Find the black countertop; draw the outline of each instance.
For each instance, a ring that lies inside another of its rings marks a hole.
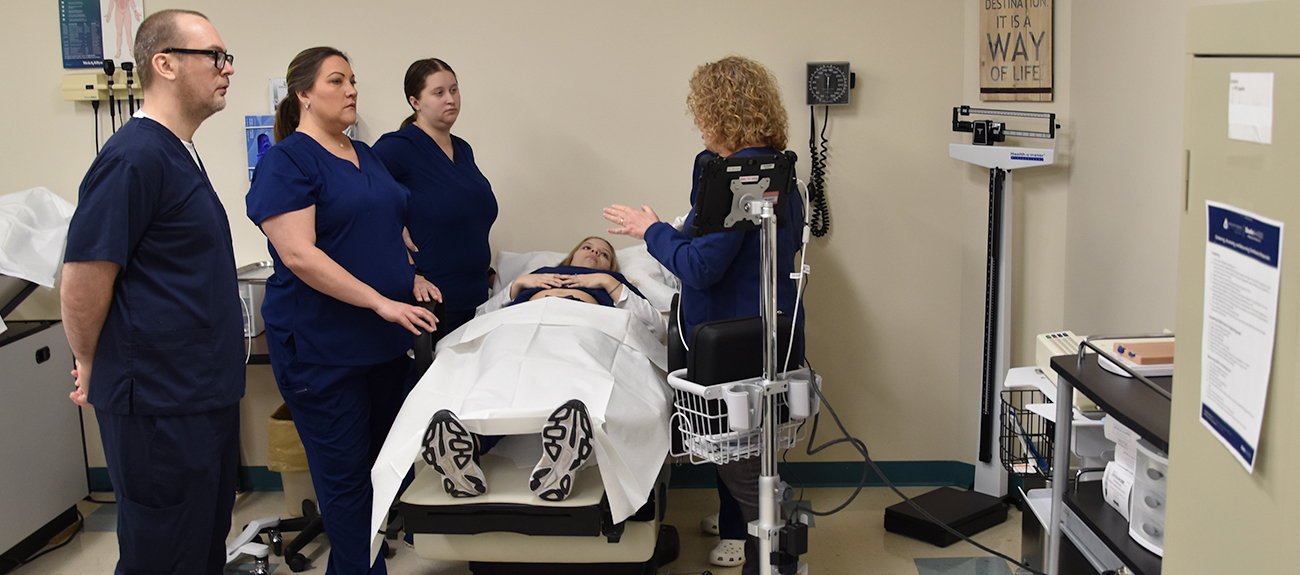
[[[1128,378],[1116,375],[1100,367],[1096,354],[1088,354],[1081,367],[1074,355],[1051,357],[1051,368],[1107,413],[1163,452],[1168,453],[1168,443],[1170,424],[1170,401],[1135,378]],[[1172,377],[1149,377],[1153,383],[1172,393]]]

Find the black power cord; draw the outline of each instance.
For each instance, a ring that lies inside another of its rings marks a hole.
[[[821,413],[815,415],[807,449],[809,455],[815,454],[828,447],[841,443],[848,443],[856,449],[867,464],[893,492],[905,501],[923,516],[946,531],[990,554],[1008,561],[1034,575],[1047,575],[1019,561],[970,539],[936,518],[900,491],[886,476],[869,455],[865,443],[849,434],[836,413],[818,386],[810,384],[809,389],[815,392],[818,398],[831,416],[844,437],[832,440],[821,446],[814,448],[812,446]],[[818,512],[808,507],[801,508],[816,516],[826,516],[837,512],[848,506],[860,491],[867,478],[866,467],[863,478],[854,494],[843,504],[828,512]]]
[[[100,150],[100,119],[99,114],[100,104],[99,100],[92,100],[91,104],[94,111],[95,135],[95,141],[96,154],[97,156]]]
[[[830,224],[830,214],[825,192],[825,175],[827,159],[828,140],[824,134],[828,123],[829,106],[825,106],[822,128],[820,134],[820,151],[816,139],[818,134],[815,117],[815,107],[810,109],[810,132],[809,145],[811,166],[809,182],[807,188],[812,209],[810,230],[815,237],[823,237],[829,232]]]
[[[68,545],[75,537],[79,533],[84,530],[85,523],[85,519],[80,510],[76,510],[77,520],[75,528],[67,537],[65,540],[56,545],[50,546],[20,562],[12,566],[11,570],[28,564],[43,556]]]

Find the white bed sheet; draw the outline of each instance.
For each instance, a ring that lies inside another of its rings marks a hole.
[[[615,522],[631,516],[646,500],[668,452],[671,392],[666,382],[666,348],[628,311],[557,298],[548,298],[516,305],[476,318],[440,341],[435,361],[405,401],[372,470],[374,498],[371,533],[380,533],[390,504],[411,464],[418,461],[425,429],[431,416],[440,409],[450,409],[473,432],[489,435],[537,434],[552,411],[570,398],[583,399],[591,418],[596,442],[595,453]],[[379,536],[373,541],[372,556],[379,551]],[[487,476],[488,490],[497,488]],[[522,486],[501,486],[515,491]]]

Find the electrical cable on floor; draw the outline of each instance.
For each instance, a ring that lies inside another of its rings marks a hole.
[[[35,560],[49,553],[67,546],[75,537],[79,533],[84,530],[85,518],[78,509],[77,512],[77,520],[74,528],[63,541],[55,544],[53,539],[47,544],[46,548],[17,564],[13,566],[14,569],[29,564]]]
[[[814,455],[829,447],[843,443],[849,443],[861,454],[867,464],[863,469],[863,474],[853,493],[843,503],[829,511],[821,512],[812,509],[810,505],[800,507],[815,516],[829,516],[846,508],[854,501],[864,487],[869,477],[868,469],[873,470],[890,489],[925,517],[950,533],[986,552],[1011,562],[1035,575],[1046,575],[1021,562],[974,541],[936,518],[905,495],[890,481],[870,457],[865,443],[849,434],[820,388],[815,383],[808,387],[815,392],[821,404],[825,405],[844,437],[832,440],[818,447],[813,447],[820,418],[820,411],[814,416],[806,450],[808,455]],[[805,280],[808,274],[802,257],[796,292],[795,315],[792,322],[792,330],[797,328],[798,308],[808,284]],[[825,228],[820,235],[809,222],[817,217],[805,209],[805,232],[801,249],[801,256],[806,257],[807,237],[808,230],[819,237],[825,233]],[[794,342],[792,332],[783,368],[788,369]],[[805,200],[805,206],[814,201],[813,183],[808,185],[809,192]],[[820,178],[818,161],[814,155],[814,172],[811,177],[815,182]],[[829,227],[829,214],[823,208],[821,224]],[[824,166],[825,136],[823,123],[823,152],[820,165]],[[802,488],[798,500],[801,504],[804,500]],[[782,453],[783,461],[788,454],[787,450]],[[805,356],[805,365],[812,367]],[[824,205],[824,193],[819,198]],[[799,426],[806,425],[806,421]]]
[[[810,385],[809,388],[815,392],[821,403],[831,415],[844,437],[836,439],[816,448],[811,447],[821,412],[814,419],[814,426],[811,431],[807,450],[810,455],[816,453],[829,446],[847,442],[857,450],[869,466],[893,492],[905,501],[924,517],[953,535],[992,555],[1006,560],[1034,575],[1045,575],[1044,573],[1008,556],[972,540],[936,518],[899,490],[885,475],[870,457],[864,443],[849,434],[836,413],[817,385]],[[861,484],[856,492],[842,505],[828,512],[818,512],[807,507],[803,509],[817,516],[824,516],[837,512],[847,506],[862,488]],[[864,484],[867,470],[864,468]]]

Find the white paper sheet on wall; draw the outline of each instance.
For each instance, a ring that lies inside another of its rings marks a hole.
[[[1271,144],[1273,108],[1273,73],[1259,73],[1235,72],[1230,74],[1229,111],[1229,139],[1266,144]]]
[[[1256,463],[1268,390],[1275,338],[1284,224],[1226,204],[1207,201],[1207,232],[1201,365],[1201,421],[1232,454],[1247,471],[1252,473]]]

